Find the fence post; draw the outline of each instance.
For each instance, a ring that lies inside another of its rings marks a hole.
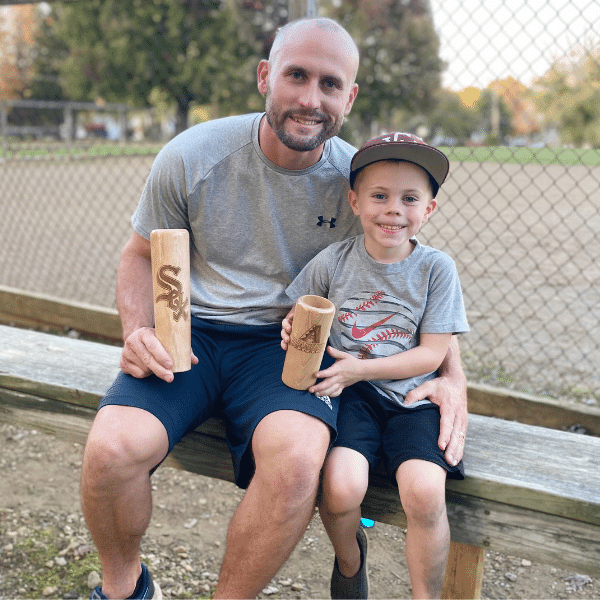
[[[73,135],[73,108],[71,103],[68,103],[64,109],[64,119],[65,131],[67,146],[69,153],[72,149]]]
[[[0,156],[0,163],[8,157],[7,125],[7,109],[6,102],[2,101],[0,103],[0,135],[2,139],[2,156]]]
[[[119,113],[119,138],[120,146],[124,146],[126,144],[127,136],[127,106],[123,104],[119,106],[118,115]]]
[[[318,16],[318,0],[288,0],[288,21],[292,21],[303,17],[314,18]]]

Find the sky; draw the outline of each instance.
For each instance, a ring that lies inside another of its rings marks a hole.
[[[440,57],[449,64],[443,76],[443,86],[457,91],[470,86],[486,88],[492,80],[511,76],[527,85],[547,71],[552,62],[573,52],[582,56],[582,46],[600,45],[600,20],[597,0],[430,0],[436,30],[441,40]]]

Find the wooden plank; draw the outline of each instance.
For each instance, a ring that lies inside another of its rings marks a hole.
[[[485,553],[484,549],[451,541],[450,550],[446,568],[444,584],[442,594],[442,599],[481,599],[481,593]]]
[[[113,341],[122,341],[122,330],[120,320],[116,309],[112,309],[80,303],[70,302],[64,299],[29,292],[0,285],[0,323],[13,323],[24,326],[45,326],[74,329],[82,333]]]
[[[600,527],[507,504],[447,490],[448,515],[453,541],[531,559],[538,562],[556,564],[592,575],[600,576]],[[72,442],[84,443],[94,414],[93,410],[65,404],[59,401],[38,398],[15,391],[0,389],[0,421],[14,423],[48,433]],[[187,436],[175,449],[164,464],[215,478],[233,481],[233,471],[222,424],[211,419],[200,429]],[[363,505],[363,516],[385,523],[405,527],[406,519],[399,502],[397,490],[382,475],[373,478]]]
[[[599,525],[598,498],[600,494],[600,469],[596,469],[595,457],[600,455],[600,438],[584,436],[471,414],[465,453],[467,479],[462,482],[449,482],[447,488],[477,497],[482,497]],[[0,386],[6,388],[93,408],[112,382],[119,369],[120,349],[116,347],[0,326]],[[556,469],[548,469],[549,464],[557,465]]]
[[[549,398],[542,398],[522,393],[492,387],[487,385],[470,383],[468,387],[468,398],[469,412],[486,416],[490,416],[553,429],[563,430],[576,425],[583,426],[590,435],[600,436],[600,408],[578,404],[565,405]]]
[[[7,287],[0,286],[0,323],[12,323],[23,326],[35,326],[46,325],[60,328],[67,327],[112,341],[122,341],[122,331],[117,311],[113,309],[71,302],[61,299]],[[577,404],[567,406],[549,398],[543,398],[481,384],[469,383],[468,388],[469,411],[473,413],[526,423],[556,429],[562,429],[575,425],[581,425],[592,435],[600,436],[600,408]]]

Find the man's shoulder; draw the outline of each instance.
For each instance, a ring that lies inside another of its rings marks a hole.
[[[240,115],[220,118],[200,123],[189,128],[177,136],[172,141],[173,145],[178,146],[184,144],[187,148],[191,144],[196,145],[196,144],[221,146],[225,145],[233,147],[250,143],[252,140],[252,133],[254,124],[260,117],[261,113],[249,113],[251,114]]]
[[[167,161],[167,164],[180,164],[185,165],[201,172],[206,172],[219,162],[233,155],[245,147],[252,146],[253,129],[260,119],[261,113],[252,113],[250,114],[221,118],[205,122],[192,126],[172,139],[164,146],[159,155],[162,162]]]
[[[350,168],[350,162],[356,151],[356,148],[339,137],[336,136],[330,139],[330,148],[328,158],[329,163],[346,177],[348,177]]]

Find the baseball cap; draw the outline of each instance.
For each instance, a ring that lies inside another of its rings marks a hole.
[[[426,170],[432,178],[433,196],[435,197],[440,187],[445,180],[449,170],[449,161],[445,154],[439,150],[427,144],[419,137],[410,133],[392,132],[375,137],[364,144],[355,154],[351,162],[351,167],[349,179],[352,187],[359,170],[368,165],[378,161],[394,159],[411,162]]]

